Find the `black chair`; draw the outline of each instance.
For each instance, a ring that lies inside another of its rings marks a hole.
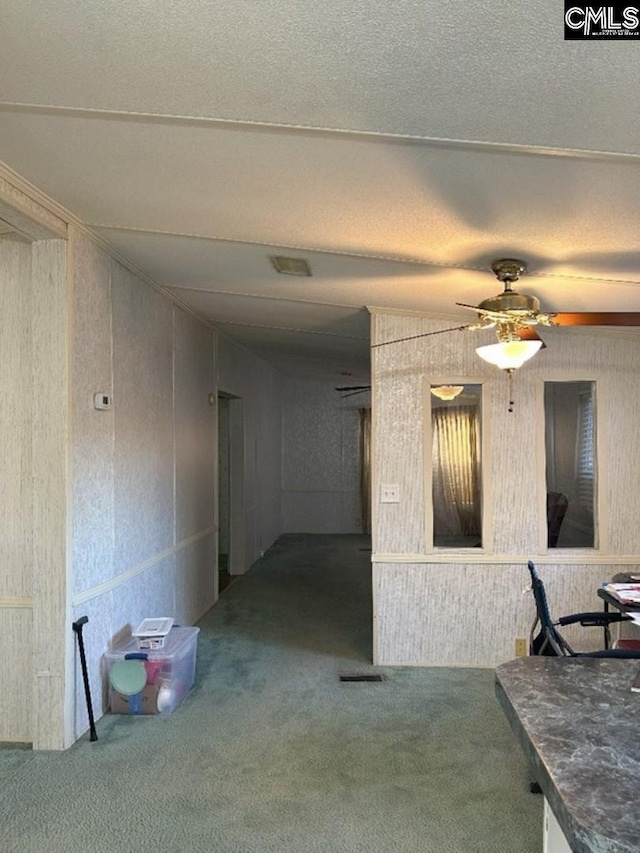
[[[622,613],[588,612],[569,615],[561,618],[556,622],[552,622],[544,585],[533,562],[528,561],[536,607],[536,617],[531,630],[529,648],[529,655],[599,658],[623,658],[640,659],[640,651],[625,649],[608,649],[583,653],[575,652],[556,627],[578,623],[587,627],[599,627],[605,630],[605,637],[608,637],[609,626],[613,623],[624,621],[631,618]],[[542,794],[541,784],[533,780],[530,784],[530,791],[535,794]]]
[[[548,548],[557,547],[558,540],[561,527],[568,508],[568,499],[565,494],[558,492],[547,492],[547,516]]]
[[[565,626],[578,623],[587,627],[599,627],[607,632],[611,624],[629,620],[629,616],[619,612],[587,612],[567,615],[554,622],[551,617],[544,585],[533,562],[528,561],[536,607],[536,617],[530,633],[529,654],[535,656],[558,656],[599,658],[621,658],[640,659],[640,650],[630,649],[606,649],[588,652],[575,652],[555,626]]]

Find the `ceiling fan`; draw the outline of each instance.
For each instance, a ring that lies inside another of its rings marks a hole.
[[[374,344],[372,348],[380,347],[452,331],[469,331],[492,328],[496,331],[498,343],[476,348],[476,352],[481,358],[511,373],[546,346],[536,331],[536,326],[640,326],[640,312],[548,312],[541,310],[539,298],[518,292],[512,287],[527,270],[526,262],[517,259],[507,258],[494,261],[490,267],[503,286],[503,291],[497,295],[483,300],[477,306],[460,303],[456,305],[475,311],[478,315],[478,320],[472,323]],[[360,393],[371,386],[355,386],[335,389],[342,392]]]
[[[370,390],[371,386],[369,385],[359,385],[357,386],[351,386],[339,387],[335,388],[336,391],[343,392],[341,397],[349,397]]]

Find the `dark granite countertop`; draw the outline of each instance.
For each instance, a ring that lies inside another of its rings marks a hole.
[[[530,762],[535,779],[540,785],[574,853],[640,853],[640,693],[630,691],[630,686],[640,667],[640,661],[607,659],[524,657],[506,663],[496,668],[496,694]]]

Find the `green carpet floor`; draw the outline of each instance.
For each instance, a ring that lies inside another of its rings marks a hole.
[[[196,686],[170,716],[136,717],[107,715],[98,722],[99,742],[82,739],[65,753],[40,753],[9,747],[0,749],[0,853],[205,853],[539,853],[542,849],[542,798],[528,793],[529,778],[520,751],[494,696],[491,669],[376,668],[371,665],[371,566],[365,536],[282,536],[248,575],[234,581],[200,623]],[[384,673],[383,683],[344,683],[340,674]]]

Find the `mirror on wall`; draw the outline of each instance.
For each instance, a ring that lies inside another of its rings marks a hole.
[[[433,543],[435,547],[450,548],[482,547],[481,428],[481,384],[467,384],[454,386],[430,385],[432,453]]]
[[[595,382],[589,381],[554,382],[544,383],[545,450],[546,463],[547,544],[549,548],[595,547],[596,449],[595,436]]]

